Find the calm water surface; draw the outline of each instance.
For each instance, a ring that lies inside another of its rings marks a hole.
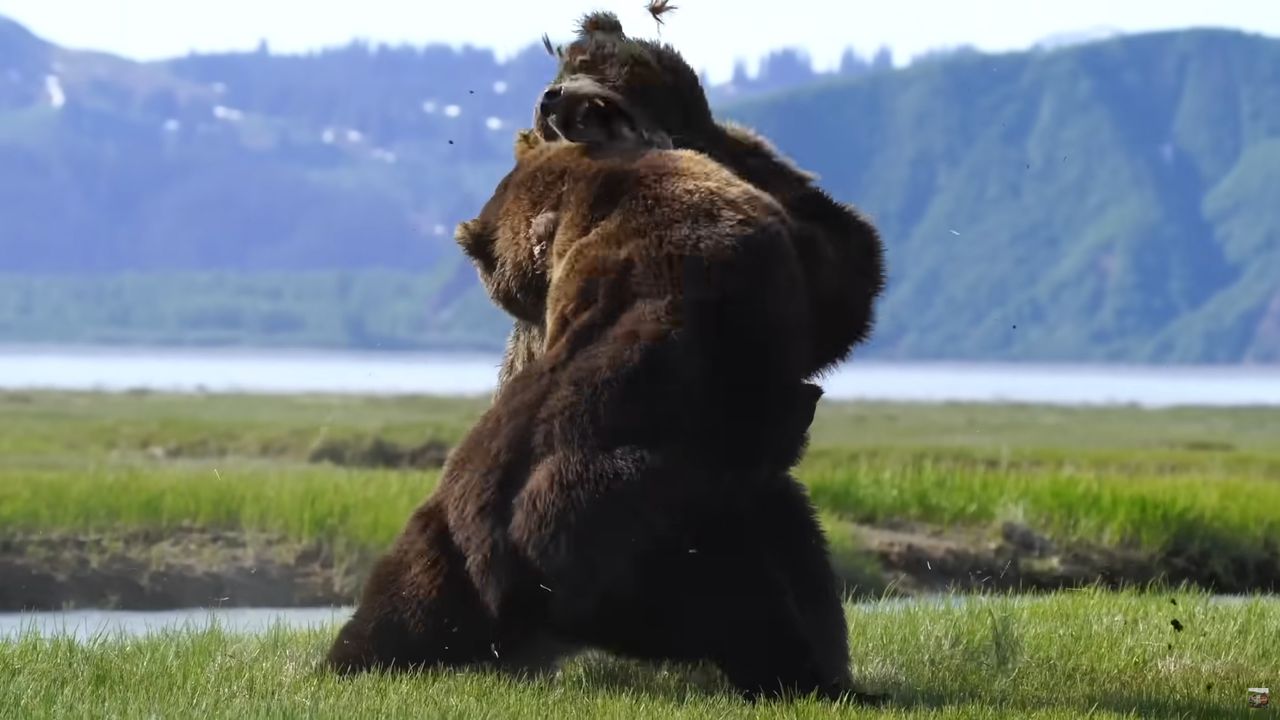
[[[73,637],[81,641],[103,636],[141,636],[158,632],[203,630],[215,625],[230,633],[260,633],[278,624],[289,629],[336,626],[351,615],[351,608],[331,607],[310,608],[227,608],[223,609],[201,608],[153,611],[80,610],[20,613],[0,613],[0,641],[33,632],[42,637]]]
[[[197,392],[485,395],[495,386],[499,357],[490,355],[383,353],[343,353],[272,351],[79,349],[0,348],[0,389],[139,390]],[[1176,405],[1280,405],[1280,367],[1168,367],[921,363],[893,364],[854,360],[822,379],[827,398],[905,401],[1029,402],[1059,404],[1134,404],[1153,407]]]
[[[214,624],[229,633],[260,633],[277,625],[288,629],[330,628],[334,630],[351,615],[352,607],[312,607],[308,608],[236,608],[220,609],[198,608],[158,611],[81,610],[21,613],[0,613],[0,642],[33,632],[42,637],[73,637],[81,641],[97,637],[142,636],[159,632],[203,630]],[[1031,596],[1015,596],[1011,597],[939,594],[919,597],[867,602],[859,607],[880,612],[896,612],[920,605],[960,605],[988,602],[1037,602],[1044,599]],[[1259,596],[1221,595],[1210,598],[1213,603],[1263,602],[1274,603],[1274,599],[1260,601]]]

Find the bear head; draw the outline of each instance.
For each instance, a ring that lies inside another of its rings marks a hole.
[[[694,138],[706,137],[716,132],[716,125],[698,76],[678,52],[668,45],[626,36],[616,16],[608,12],[593,12],[580,20],[577,38],[567,46],[552,49],[549,40],[546,45],[559,59],[558,73],[543,96],[568,93],[611,97],[631,115],[649,127],[663,129],[667,135]],[[535,112],[534,126],[544,138],[554,137],[556,130],[546,122],[541,100]],[[560,136],[575,140],[573,127],[567,127]]]

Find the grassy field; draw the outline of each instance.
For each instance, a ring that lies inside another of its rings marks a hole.
[[[333,629],[239,637],[211,627],[141,639],[107,636],[88,643],[28,636],[0,643],[0,717],[114,716],[289,717],[777,717],[1246,717],[1245,688],[1280,684],[1280,600],[1214,601],[1202,591],[1075,589],[1046,595],[946,595],[916,604],[879,600],[849,604],[854,666],[869,688],[893,698],[884,710],[816,704],[746,706],[727,693],[715,673],[703,669],[646,667],[600,656],[576,659],[555,679],[524,683],[478,673],[340,681],[315,671]],[[1222,577],[1280,577],[1276,540],[1280,530],[1280,409],[1141,409],[822,403],[810,449],[798,472],[820,506],[841,567],[874,561],[851,529],[915,524],[984,542],[1015,521],[1060,544],[1127,548],[1157,559],[1173,553],[1187,563],[1224,566]],[[455,443],[486,404],[484,399],[192,396],[150,394],[0,393],[0,567],[24,551],[17,539],[152,531],[142,546],[186,529],[264,534],[272,542],[313,543],[344,562],[364,563],[397,533],[410,510],[431,490],[439,472],[315,463],[315,449],[338,441],[358,448],[376,439],[407,446],[430,440]],[[200,552],[179,541],[165,552],[183,557]],[[40,551],[58,559],[76,545],[54,545]]]
[[[26,718],[83,716],[87,709],[103,717],[335,717],[532,718],[537,717],[690,718],[760,717],[765,718],[871,717],[879,718],[1262,717],[1245,709],[1246,688],[1280,684],[1280,602],[1270,598],[1218,603],[1199,593],[1124,593],[1084,590],[1036,598],[970,596],[962,602],[910,603],[875,602],[848,606],[854,669],[867,688],[890,696],[886,708],[835,707],[819,702],[750,706],[736,699],[709,668],[643,666],[597,655],[573,659],[556,678],[522,682],[478,672],[340,680],[315,669],[333,630],[275,631],[256,636],[232,635],[213,627],[136,639],[105,637],[86,643],[29,636],[0,645],[0,716]]]
[[[1059,542],[1084,542],[1208,557],[1241,557],[1266,564],[1275,554],[1280,522],[1280,491],[1280,409],[1074,409],[1028,406],[845,404],[823,402],[813,430],[810,451],[798,471],[831,526],[907,521],[994,534],[1003,521],[1017,521]],[[436,472],[337,466],[306,461],[317,444],[340,439],[359,444],[375,437],[409,445],[429,438],[452,444],[484,408],[483,399],[210,396],[0,393],[0,527],[9,532],[77,532],[186,526],[266,531],[339,549],[367,551],[385,546],[436,480]]]

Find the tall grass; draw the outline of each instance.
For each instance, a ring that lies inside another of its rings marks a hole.
[[[1021,521],[1056,538],[1148,547],[1260,547],[1280,536],[1280,501],[1280,410],[1224,409],[1145,411],[1129,408],[1076,409],[1015,406],[848,404],[824,402],[814,427],[810,451],[797,472],[828,517],[857,523],[902,520],[983,528],[1007,520]],[[456,441],[485,406],[485,399],[195,396],[0,393],[0,531],[82,531],[118,528],[163,528],[184,525],[277,532],[291,538],[380,548],[397,533],[410,510],[430,492],[438,473],[339,468],[306,463],[308,450],[323,438],[380,436],[407,443],[429,438]]]
[[[819,506],[857,521],[873,522],[896,518],[943,525],[984,525],[1006,520],[1024,523],[1061,539],[1159,548],[1173,542],[1216,542],[1225,537],[1255,546],[1280,537],[1280,513],[1259,512],[1262,507],[1280,507],[1280,482],[1265,477],[1190,471],[1172,474],[1143,471],[1118,471],[1104,465],[1075,467],[1014,465],[997,467],[905,457],[897,461],[830,452],[811,457],[799,471]]]
[[[1019,521],[1061,540],[1087,540],[1109,545],[1125,544],[1154,549],[1176,542],[1185,547],[1218,547],[1227,542],[1256,548],[1280,536],[1280,513],[1259,512],[1261,508],[1280,507],[1280,482],[1249,478],[1142,475],[1121,476],[1103,471],[991,469],[934,465],[928,462],[870,460],[852,454],[811,459],[798,473],[820,508],[838,517],[864,523],[903,520],[950,526],[991,526],[1003,520]],[[228,461],[92,465],[78,471],[61,468],[0,468],[0,527],[13,531],[90,531],[117,528],[162,529],[188,525],[273,532],[301,541],[340,541],[362,547],[380,547],[398,532],[411,510],[429,494],[439,473],[340,468],[232,459]]]
[[[30,532],[88,532],[112,529],[167,529],[186,526],[271,532],[299,541],[334,541],[367,548],[384,545],[401,529],[411,510],[430,493],[438,474],[235,462],[164,465],[160,467],[98,465],[81,472],[62,469],[0,470],[0,529]]]

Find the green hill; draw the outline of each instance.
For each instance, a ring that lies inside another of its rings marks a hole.
[[[505,62],[480,49],[347,47],[303,56],[239,53],[145,63],[57,48],[0,18],[0,341],[287,345],[342,347],[500,347],[506,322],[486,300],[450,238],[453,224],[475,213],[510,162],[510,132],[526,121],[536,93],[552,68],[537,47]],[[1280,41],[1230,31],[1195,30],[1132,36],[1052,50],[993,55],[965,51],[935,56],[898,72],[852,65],[857,71],[760,85],[746,101],[715,87],[719,114],[758,128],[840,197],[874,215],[888,244],[891,281],[868,357],[1234,363],[1280,360]]]
[[[1049,53],[961,54],[853,83],[832,83],[734,108],[730,114],[766,134],[804,166],[815,170],[835,196],[856,201],[874,215],[888,239],[891,281],[873,350],[878,355],[918,358],[1000,358],[1054,360],[1280,362],[1280,105],[1280,41],[1230,32],[1191,31],[1122,38]]]

